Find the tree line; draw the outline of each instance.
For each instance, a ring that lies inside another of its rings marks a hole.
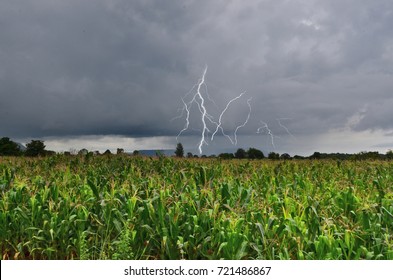
[[[315,152],[309,156],[300,156],[298,155],[292,156],[287,153],[280,154],[275,152],[268,153],[266,157],[261,150],[251,147],[246,150],[242,148],[238,148],[235,153],[221,153],[217,155],[212,155],[208,156],[204,155],[200,156],[204,158],[210,157],[210,158],[233,159],[258,159],[285,160],[298,159],[296,160],[309,159],[317,159],[349,160],[388,159],[393,159],[393,151],[389,150],[386,154],[381,154],[376,151],[364,151],[356,154],[336,153],[325,153]],[[27,156],[31,157],[42,156],[47,156],[56,154],[56,152],[44,149],[46,148],[43,140],[32,140],[24,146],[13,141],[9,137],[0,138],[0,156]],[[177,157],[182,158],[186,156],[187,158],[195,158],[199,157],[189,152],[185,155],[184,149],[182,143],[177,143],[174,155]],[[80,151],[73,153],[80,155],[99,155],[99,151],[92,152],[82,148]],[[102,155],[108,155],[112,154],[108,148]],[[124,149],[117,149],[117,154],[124,154]],[[141,155],[136,149],[132,155],[136,156]],[[71,155],[71,152],[63,152],[67,155]]]
[[[381,154],[376,151],[363,151],[359,153],[352,154],[342,153],[325,153],[315,152],[309,156],[300,156],[298,155],[292,156],[287,153],[280,154],[275,152],[269,152],[266,157],[261,150],[254,148],[249,147],[248,151],[242,148],[238,148],[235,153],[221,153],[217,155],[212,155],[208,156],[202,155],[201,157],[205,158],[207,157],[211,158],[232,159],[263,159],[265,158],[273,160],[289,160],[294,159],[298,160],[309,159],[314,160],[321,159],[344,160],[352,160],[385,159],[393,159],[393,151],[389,150],[386,154]],[[175,154],[176,157],[184,157],[184,149],[181,143],[178,143],[176,147]],[[198,155],[194,155],[188,151],[186,157],[190,158],[193,157],[198,157]]]
[[[49,156],[57,154],[55,151],[47,150],[43,140],[32,140],[24,146],[21,144],[13,141],[8,137],[0,138],[0,156],[26,156],[30,157],[45,156]],[[69,151],[64,152],[65,155],[96,155],[101,154],[97,151],[93,152],[83,148],[82,150],[76,151],[69,152]],[[117,150],[117,154],[123,154],[125,149],[118,148]],[[112,154],[109,149],[102,154],[107,155]],[[138,155],[138,151],[134,151],[134,155]]]
[[[11,140],[8,137],[4,137],[0,139],[0,156],[22,156],[22,155],[35,157],[33,156],[43,156],[52,155],[56,153],[53,151],[46,150],[45,147],[44,141],[38,140],[31,140],[28,144],[27,142],[26,147],[25,147]]]

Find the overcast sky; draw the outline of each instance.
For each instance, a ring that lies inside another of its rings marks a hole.
[[[223,116],[222,123],[225,132],[232,137],[234,130],[246,120],[249,110],[247,100],[251,98],[251,113],[248,124],[238,130],[238,142],[235,147],[224,137],[217,137],[203,146],[204,153],[216,153],[228,149],[255,147],[265,151],[287,152],[291,154],[310,154],[314,152],[358,152],[366,150],[385,152],[393,147],[393,2],[389,0],[303,0],[194,1],[174,0],[170,1],[86,0],[1,0],[0,5],[0,135],[25,143],[33,139],[43,139],[49,148],[59,151],[84,148],[104,150],[118,147],[126,150],[143,149],[175,148],[176,136],[186,125],[185,116],[172,120],[181,113],[182,98],[189,102],[196,89],[186,96],[201,77],[207,64],[208,68],[205,78],[210,99],[205,102],[209,115],[216,121],[228,102],[244,91],[244,95],[232,103]],[[197,152],[202,127],[201,116],[196,103],[190,112],[190,127],[178,139],[188,151]],[[275,136],[273,145],[267,128],[255,133],[262,125],[261,121],[265,122]]]

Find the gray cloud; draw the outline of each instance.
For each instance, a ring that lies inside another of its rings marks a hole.
[[[227,101],[245,90],[248,95],[227,112],[224,126],[229,132],[246,118],[248,108],[244,100],[251,96],[253,112],[249,124],[238,132],[244,135],[254,135],[262,120],[268,122],[278,135],[283,137],[287,134],[277,123],[276,118],[289,118],[286,123],[293,134],[316,136],[333,130],[342,129],[358,132],[384,130],[388,132],[393,129],[392,99],[393,47],[393,4],[389,1],[320,1],[172,1],[164,3],[159,1],[56,1],[38,0],[34,1],[1,1],[0,9],[0,134],[14,138],[79,136],[88,135],[120,135],[132,137],[175,136],[183,128],[184,120],[170,121],[182,106],[181,99],[200,77],[206,63],[209,67],[206,79],[210,94],[222,110]],[[191,125],[197,129],[201,126],[198,117],[193,117]],[[189,135],[195,135],[200,132],[190,130]],[[260,138],[246,143],[259,143]]]

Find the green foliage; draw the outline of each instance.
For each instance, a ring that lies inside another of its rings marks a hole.
[[[232,159],[234,158],[234,154],[230,153],[222,153],[217,157],[224,159]]]
[[[25,155],[33,157],[45,155],[45,146],[43,141],[39,140],[31,140],[31,142],[27,144],[26,143],[26,148]]]
[[[248,158],[253,159],[263,159],[265,157],[262,151],[259,150],[255,148],[249,148],[247,152]]]
[[[118,240],[113,241],[114,251],[112,255],[112,259],[117,260],[124,260],[133,259],[134,255],[132,251],[132,245],[134,241],[134,239],[136,235],[136,231],[132,231],[125,227],[121,232]]]
[[[242,159],[247,158],[247,153],[244,149],[240,148],[235,152],[235,155],[234,153],[235,158]]]
[[[105,155],[111,155],[112,154],[110,150],[108,149],[102,154]]]
[[[176,149],[175,152],[176,157],[182,158],[183,156],[184,158],[184,149],[182,144],[181,143],[177,143]]]
[[[2,259],[358,259],[393,259],[393,163],[389,161],[345,161],[341,162],[326,160],[301,161],[261,160],[224,161],[220,159],[193,159],[128,157],[111,155],[98,157],[57,155],[44,158],[0,158],[0,243]]]
[[[190,152],[187,153],[187,158],[193,158],[193,154]]]
[[[280,156],[279,154],[274,152],[270,152],[268,155],[268,159],[277,160],[281,157]]]
[[[284,153],[280,155],[280,159],[287,160],[291,159],[291,157],[288,153]]]
[[[10,140],[10,138],[6,137],[4,137],[0,139],[0,156],[16,156],[21,154],[21,152],[18,146],[18,144]]]
[[[364,151],[353,155],[353,159],[357,160],[361,160],[380,159],[384,156],[378,153],[380,152],[375,151],[375,152],[368,151]]]

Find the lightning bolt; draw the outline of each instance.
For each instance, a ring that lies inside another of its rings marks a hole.
[[[233,144],[237,145],[237,133],[238,129],[239,129],[245,126],[248,122],[250,118],[251,112],[251,106],[250,102],[252,99],[253,98],[249,98],[247,101],[247,104],[249,108],[249,112],[247,117],[244,123],[243,124],[238,126],[235,130],[234,135],[235,139],[235,143]]]
[[[184,106],[182,112],[180,116],[173,119],[172,120],[179,118],[181,118],[183,115],[184,111],[186,111],[186,123],[184,127],[179,133],[176,137],[177,143],[178,141],[178,139],[182,133],[188,129],[190,123],[189,120],[190,113],[188,105],[184,100],[185,99],[181,98],[182,101]]]
[[[200,107],[200,112],[201,110],[202,115],[201,119],[203,124],[203,130],[202,130],[200,143],[198,148],[201,155],[202,151],[202,147],[204,143],[205,144],[207,145],[207,143],[205,140],[205,134],[210,131],[209,130],[207,127],[206,122],[206,117],[207,113],[206,109],[204,105],[205,100],[201,94],[200,90],[202,85],[205,84],[205,77],[207,70],[207,66],[206,66],[201,79],[200,80],[198,84],[197,92],[193,99],[193,101],[197,95],[199,97],[201,101],[198,107]]]
[[[208,88],[206,84],[204,84],[204,88],[205,88],[206,95],[209,101],[211,101],[218,110],[219,108],[219,107],[216,103],[210,96],[208,90]]]
[[[216,134],[220,130],[223,135],[229,139],[232,144],[237,145],[237,131],[248,123],[250,117],[251,111],[251,103],[250,105],[251,98],[247,100],[249,111],[247,118],[244,123],[236,127],[234,134],[234,141],[230,136],[224,132],[222,125],[222,119],[225,113],[231,104],[235,101],[242,97],[246,93],[244,92],[229,101],[226,105],[224,109],[220,114],[217,123],[214,119],[208,112],[205,105],[206,101],[201,91],[202,87],[204,87],[206,96],[208,100],[218,108],[217,104],[213,100],[210,96],[207,90],[207,86],[205,82],[205,78],[207,71],[208,66],[206,66],[202,75],[197,84],[195,84],[192,88],[181,100],[183,104],[180,115],[172,119],[171,121],[181,118],[186,114],[185,120],[186,122],[183,128],[176,137],[176,141],[182,134],[182,133],[189,129],[190,121],[190,110],[193,104],[196,104],[201,115],[201,119],[203,127],[201,133],[201,138],[199,142],[198,149],[200,154],[202,154],[202,150],[204,145],[208,145],[206,139],[209,133],[211,132],[209,128],[208,123],[215,126],[215,130],[211,136],[210,141],[213,141]],[[190,101],[186,103],[185,99],[196,89],[196,90]]]
[[[203,73],[202,77],[183,98],[181,98],[183,105],[180,115],[176,117],[171,120],[172,121],[176,119],[182,118],[186,111],[186,122],[183,128],[176,137],[177,142],[180,135],[184,132],[189,128],[190,122],[190,109],[194,102],[196,103],[201,114],[201,119],[203,127],[201,134],[201,139],[199,143],[198,148],[199,152],[202,153],[202,148],[204,144],[207,145],[207,143],[205,139],[206,135],[210,131],[206,123],[207,120],[216,124],[213,120],[212,116],[209,115],[206,109],[205,104],[205,100],[201,92],[201,88],[204,84],[206,88],[205,79],[207,70],[207,66],[206,66]],[[196,93],[192,97],[191,101],[187,102],[185,100],[186,97],[191,94],[191,92],[197,87]],[[208,99],[211,100],[210,96],[208,94]]]
[[[243,91],[240,95],[234,98],[229,101],[224,109],[221,113],[219,117],[218,123],[214,132],[211,137],[211,141],[213,141],[215,135],[218,131],[220,129],[223,135],[227,137],[231,142],[232,144],[236,144],[235,143],[231,138],[230,136],[224,133],[224,130],[221,125],[222,125],[222,118],[224,114],[229,107],[231,103],[238,99],[243,95],[246,93],[244,92]],[[236,133],[235,134],[236,136]]]
[[[276,119],[280,127],[281,127],[293,138],[295,138],[293,134],[290,132],[288,128],[281,123],[282,120],[289,120],[289,118],[278,118],[280,119]]]
[[[261,131],[262,130],[266,130],[271,139],[271,143],[273,147],[274,148],[275,148],[274,139],[274,137],[276,137],[269,128],[267,123],[266,123],[262,121],[260,122],[264,125],[263,126],[258,128],[257,131],[258,135]]]

